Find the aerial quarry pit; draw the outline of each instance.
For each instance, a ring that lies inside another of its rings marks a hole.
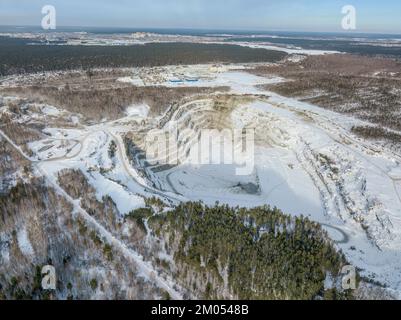
[[[226,204],[232,207],[250,208],[267,205],[275,207],[292,216],[303,216],[321,224],[333,241],[336,248],[342,251],[349,262],[357,268],[367,285],[379,284],[391,296],[401,299],[401,149],[395,145],[363,138],[354,132],[352,128],[366,126],[367,122],[350,114],[340,113],[315,105],[300,98],[284,96],[270,89],[292,81],[276,74],[261,74],[256,71],[263,67],[274,68],[275,64],[264,63],[212,64],[127,68],[114,71],[113,76],[106,80],[107,71],[93,70],[106,75],[103,80],[95,75],[91,81],[90,87],[102,86],[138,92],[142,90],[192,90],[191,94],[180,96],[159,112],[148,100],[142,99],[126,105],[120,114],[101,117],[100,121],[91,119],[85,114],[50,103],[44,95],[29,99],[19,94],[25,87],[31,87],[32,75],[1,81],[0,88],[1,141],[6,142],[23,162],[32,166],[32,172],[27,175],[23,169],[17,170],[2,180],[2,193],[30,177],[40,177],[70,204],[74,216],[79,216],[127,259],[136,265],[139,275],[176,299],[183,299],[185,291],[167,271],[161,271],[154,266],[149,247],[158,247],[159,255],[169,262],[174,260],[163,248],[163,243],[153,242],[149,233],[143,242],[153,245],[128,245],[125,241],[127,231],[123,221],[130,212],[144,207],[149,198],[164,203],[164,211],[183,202],[200,201],[207,205]],[[241,139],[230,148],[216,151],[229,163],[192,163],[191,156],[199,145],[199,138],[205,128],[216,132],[242,132],[246,129],[253,131],[254,143],[252,152],[241,151],[238,159],[232,156],[233,151],[244,147]],[[107,216],[101,221],[82,206],[81,193],[94,193],[93,201],[106,203],[106,198],[114,203],[119,221],[112,230],[105,227]],[[150,132],[163,132],[176,138],[175,150],[166,145],[163,154],[175,157],[173,162],[150,159],[147,152]],[[70,88],[85,75],[53,74],[49,72],[40,77],[47,86],[65,87],[56,80],[67,76]],[[28,255],[34,249],[34,239],[23,234],[19,236],[22,252]],[[298,64],[307,59],[306,55],[295,53],[287,57],[284,63]],[[82,179],[82,189],[76,196],[68,190],[74,180]],[[0,249],[0,261],[6,261],[13,248],[2,245]],[[10,126],[22,129],[20,134],[11,134]],[[77,177],[68,179],[68,173]]]

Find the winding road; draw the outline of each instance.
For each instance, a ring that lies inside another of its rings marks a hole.
[[[350,238],[348,234],[338,227],[324,223],[320,223],[322,226],[327,228],[332,229],[338,232],[342,235],[342,239],[340,240],[333,240],[335,243],[340,244],[346,244],[349,242]]]
[[[173,299],[180,300],[184,297],[173,286],[174,281],[168,278],[166,279],[159,275],[157,271],[153,267],[150,262],[144,261],[143,257],[135,251],[127,247],[127,245],[113,235],[93,217],[79,205],[78,201],[71,198],[57,183],[54,176],[50,175],[41,168],[41,163],[45,162],[47,161],[42,161],[34,160],[24,153],[22,149],[18,146],[0,129],[0,136],[4,138],[22,157],[31,162],[33,166],[49,183],[56,191],[66,199],[87,223],[95,229],[117,250],[128,260],[135,264],[138,268],[140,272],[146,275],[148,279],[153,279],[158,286],[168,292]]]

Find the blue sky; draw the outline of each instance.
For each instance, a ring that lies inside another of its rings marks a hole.
[[[0,25],[35,25],[40,26],[42,6],[48,4],[55,5],[57,12],[57,26],[133,27],[138,28],[172,28],[262,30],[315,31],[319,32],[330,31],[341,31],[341,7],[348,4],[354,5],[357,10],[357,32],[397,33],[401,35],[401,1],[393,0],[268,0],[97,0],[0,0]]]

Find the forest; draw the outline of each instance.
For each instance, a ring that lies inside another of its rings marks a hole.
[[[231,295],[239,299],[315,299],[319,298],[336,299],[349,298],[348,294],[339,292],[334,288],[325,291],[324,281],[328,273],[335,278],[346,261],[342,253],[337,252],[326,233],[318,224],[303,217],[292,217],[283,213],[278,209],[267,206],[248,209],[231,207],[217,204],[212,207],[190,202],[182,204],[164,215],[155,215],[147,221],[155,234],[165,239],[168,252],[174,253],[175,263],[180,267],[176,277],[192,281],[191,287],[202,292],[205,299],[226,297]],[[230,294],[223,294],[220,288],[226,288]]]
[[[218,62],[233,63],[260,62],[275,62],[286,56],[284,52],[249,48],[233,45],[178,43],[159,43],[129,46],[78,46],[56,45],[29,45],[33,40],[11,39],[0,36],[0,76],[38,72],[95,68],[100,67],[131,67],[210,63]]]
[[[265,86],[266,88],[282,95],[296,98],[324,108],[356,117],[376,125],[399,131],[401,127],[400,114],[401,64],[399,60],[384,58],[377,58],[354,55],[336,54],[332,55],[309,56],[299,63],[291,63],[258,67],[252,72],[258,75],[269,75],[274,74],[285,78],[290,81]]]

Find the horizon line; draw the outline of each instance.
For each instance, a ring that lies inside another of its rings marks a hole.
[[[249,32],[255,32],[259,33],[268,32],[283,32],[321,34],[331,34],[352,35],[356,34],[375,35],[397,35],[401,36],[401,32],[390,32],[368,31],[356,31],[358,30],[346,31],[341,30],[333,31],[316,31],[302,30],[280,29],[256,29],[234,28],[218,28],[196,27],[198,28],[190,27],[147,27],[129,26],[131,27],[123,26],[88,26],[66,25],[61,25],[56,28],[77,28],[100,29],[126,29],[149,30],[175,30],[198,31],[214,31]],[[41,29],[45,32],[57,32],[57,29],[51,30],[44,30],[38,25],[18,25],[6,24],[4,25],[0,24],[0,27],[9,27],[24,28],[24,27]]]

